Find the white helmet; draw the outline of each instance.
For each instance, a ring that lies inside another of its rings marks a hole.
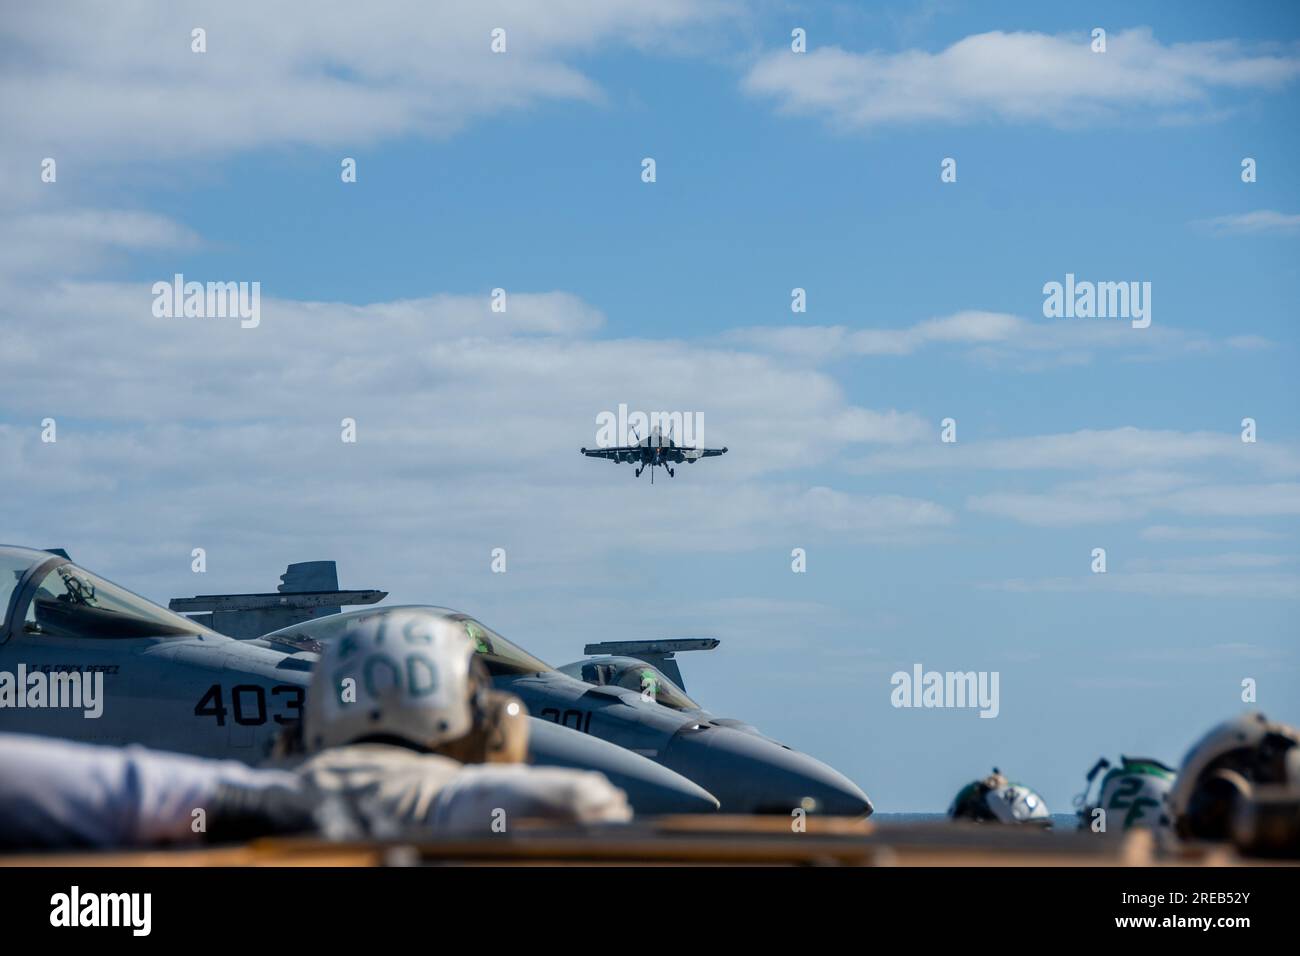
[[[1158,760],[1121,755],[1121,765],[1113,766],[1104,758],[1098,761],[1087,777],[1089,786],[1076,800],[1080,818],[1080,828],[1091,827],[1096,809],[1105,811],[1108,832],[1120,832],[1133,828],[1166,830],[1171,822],[1169,803],[1177,772]],[[1104,769],[1108,770],[1100,783],[1096,805],[1087,805],[1087,794],[1097,773]],[[1109,826],[1117,821],[1118,827]]]
[[[417,609],[387,609],[354,617],[337,637],[327,642],[314,672],[305,703],[302,741],[308,753],[370,737],[392,737],[429,749],[467,736],[474,727],[474,681],[471,670],[476,648],[461,622]]]
[[[1270,721],[1262,714],[1252,710],[1215,727],[1191,748],[1183,761],[1170,800],[1171,813],[1179,836],[1221,840],[1227,837],[1234,806],[1242,798],[1250,799],[1255,786],[1262,784],[1297,784],[1300,764],[1295,752],[1300,745],[1300,732],[1287,725]]]
[[[982,780],[972,782],[959,791],[948,811],[949,817],[953,819],[1020,824],[1051,825],[1050,813],[1041,796],[1025,785],[1011,782],[994,767],[993,773]]]
[[[1030,823],[1047,822],[1051,819],[1048,809],[1042,798],[1030,788],[1022,784],[1010,783],[1000,789],[989,793],[986,800],[996,817],[1003,823]]]

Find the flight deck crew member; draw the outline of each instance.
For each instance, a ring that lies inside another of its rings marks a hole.
[[[506,832],[514,820],[535,819],[578,824],[627,821],[632,816],[625,795],[598,772],[523,765],[527,744],[527,710],[515,696],[494,690],[463,624],[413,613],[389,611],[364,619],[325,647],[308,692],[298,752],[264,768],[145,749],[99,746],[25,735],[0,734],[0,850],[132,847],[240,841],[273,834],[309,832],[340,838],[422,832]]]
[[[375,836],[421,831],[501,833],[523,818],[578,824],[627,821],[632,816],[625,794],[599,772],[525,765],[529,721],[525,705],[516,696],[494,689],[462,621],[392,609],[358,619],[354,626],[326,644],[307,693],[298,744],[301,753],[276,763],[293,769],[313,790],[343,798],[365,831]]]

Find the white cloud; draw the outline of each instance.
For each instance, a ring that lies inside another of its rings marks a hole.
[[[914,48],[895,53],[847,51],[835,46],[817,47],[802,55],[780,50],[765,54],[748,72],[742,86],[753,95],[774,99],[783,113],[823,117],[842,129],[864,129],[903,122],[972,123],[994,120],[1066,127],[1119,119],[1133,111],[1186,121],[1191,116],[1214,116],[1217,94],[1251,89],[1276,90],[1300,75],[1300,59],[1293,50],[1274,52],[1250,49],[1235,41],[1162,44],[1147,27],[1110,33],[1106,53],[1092,53],[1088,34],[1054,35],[1029,32],[991,32],[965,37],[936,54]]]
[[[10,424],[0,425],[0,483],[30,491],[24,510],[10,512],[0,538],[86,549],[90,565],[102,547],[115,574],[156,573],[161,555],[187,554],[195,546],[300,559],[304,554],[369,554],[380,566],[362,568],[413,599],[431,600],[427,578],[485,588],[479,563],[495,545],[510,548],[512,567],[536,571],[528,580],[561,582],[565,571],[590,575],[597,556],[632,548],[657,554],[726,552],[764,547],[788,555],[791,540],[913,543],[944,531],[954,520],[950,509],[879,484],[871,495],[774,479],[779,472],[816,466],[864,443],[914,440],[929,427],[913,413],[852,405],[829,376],[769,356],[667,340],[601,339],[602,313],[570,292],[511,293],[506,314],[490,312],[488,292],[359,305],[263,298],[261,325],[245,330],[234,319],[159,319],[152,316],[150,282],[15,284],[0,304],[7,345],[0,353],[0,400]],[[596,416],[622,402],[634,409],[703,411],[706,443],[730,445],[728,456],[681,467],[670,488],[652,490],[627,467],[581,457],[578,448],[595,440]],[[40,442],[40,421],[48,416],[58,420],[58,442]],[[150,528],[149,542],[121,542],[121,527]],[[343,417],[357,420],[357,445],[339,441]]]
[[[944,343],[973,344],[1006,341],[1025,331],[1029,324],[1009,314],[968,311],[945,317],[923,321],[903,329],[850,329],[843,326],[763,326],[738,329],[728,334],[731,339],[756,347],[816,359],[823,359],[843,356],[908,355],[929,344]]]
[[[606,558],[629,551],[654,559],[765,550],[786,563],[792,543],[814,548],[826,541],[911,545],[944,531],[954,520],[948,508],[904,495],[862,495],[820,486],[766,481],[720,460],[679,468],[677,479],[634,480],[630,467],[583,459],[565,421],[517,446],[521,432],[511,427],[468,429],[456,419],[467,405],[443,409],[414,405],[421,425],[393,427],[372,412],[358,413],[358,445],[341,444],[336,416],[316,422],[97,425],[61,419],[57,444],[40,443],[38,426],[0,425],[0,479],[6,487],[24,487],[24,507],[6,515],[0,541],[69,547],[92,568],[96,562],[128,580],[135,563],[153,572],[178,563],[194,546],[207,548],[211,565],[229,575],[232,555],[258,555],[259,567],[323,554],[352,561],[355,571],[407,600],[453,600],[459,589],[491,591],[494,579],[487,571],[492,547],[506,547],[512,573],[501,586],[589,588],[604,584]],[[122,528],[149,529],[144,535],[124,535]],[[607,587],[624,586],[614,575]]]
[[[1157,541],[1193,541],[1218,542],[1272,540],[1284,538],[1282,534],[1257,528],[1239,527],[1199,527],[1159,525],[1144,528],[1139,536],[1142,540]]]
[[[131,252],[145,250],[190,250],[200,246],[199,237],[190,229],[164,216],[138,211],[82,208],[29,213],[0,218],[0,276],[25,276],[48,275],[64,278],[89,271]]]
[[[1166,648],[1153,648],[1139,649],[1128,652],[1124,656],[1132,660],[1183,663],[1198,661],[1218,662],[1248,660],[1278,660],[1292,655],[1295,651],[1245,642],[1232,642],[1215,644],[1203,647],[1190,647],[1179,642],[1178,646]]]
[[[553,449],[560,434],[566,448],[595,442],[595,416],[625,401],[631,409],[703,412],[705,442],[737,446],[721,467],[749,475],[819,463],[856,444],[917,440],[930,426],[914,413],[852,405],[832,378],[817,370],[795,367],[777,357],[665,340],[592,338],[605,321],[599,311],[568,292],[510,293],[506,314],[490,312],[488,295],[445,295],[365,305],[278,300],[264,287],[259,327],[242,330],[237,319],[155,319],[150,283],[66,283],[10,286],[0,313],[13,315],[0,359],[0,399],[12,411],[32,414],[92,408],[100,420],[335,422],[341,415],[370,416],[369,434],[436,430],[444,450],[491,449],[491,459],[525,460]],[[59,400],[50,398],[48,369],[59,368]],[[42,315],[42,322],[20,321],[19,315]]]
[[[1172,510],[1187,514],[1232,517],[1291,516],[1300,515],[1300,483],[1291,482],[1262,485],[1234,484],[1204,485],[1179,491],[1168,496],[1164,504]]]
[[[1168,682],[1130,676],[1114,676],[1116,677],[1080,678],[1074,680],[1074,686],[1087,690],[1112,691],[1145,691],[1166,686]]]
[[[582,67],[583,60],[618,50],[678,51],[704,43],[700,31],[738,15],[734,0],[556,0],[542,4],[517,0],[386,0],[382,3],[323,5],[312,0],[238,0],[198,4],[72,0],[58,4],[10,4],[0,20],[0,130],[0,203],[48,202],[51,186],[40,181],[42,159],[57,160],[59,190],[83,191],[106,167],[114,179],[125,162],[147,170],[157,163],[171,179],[241,152],[299,146],[336,149],[332,176],[342,155],[361,157],[377,143],[404,136],[446,138],[474,120],[557,101],[602,107],[607,93]],[[499,26],[507,31],[507,53],[492,53],[489,34]],[[207,53],[191,52],[191,30],[200,26],[207,30]]]
[[[1273,347],[1273,341],[1258,335],[1250,334],[1229,337],[1225,340],[1225,344],[1232,348],[1244,350],[1259,350]]]
[[[1287,214],[1272,210],[1259,210],[1246,213],[1227,215],[1201,220],[1198,224],[1217,235],[1293,235],[1300,232],[1300,214]]]
[[[1073,432],[983,441],[959,434],[958,443],[945,445],[935,441],[928,444],[876,451],[855,464],[864,473],[930,469],[1015,471],[1020,470],[1047,470],[1128,471],[1127,475],[1105,478],[1104,487],[1111,493],[1122,492],[1127,486],[1150,485],[1153,477],[1140,471],[1199,462],[1222,462],[1255,467],[1272,474],[1300,474],[1300,454],[1286,445],[1241,442],[1239,432],[1153,430],[1128,426],[1114,429],[1084,429]]]
[[[1291,517],[1300,515],[1300,483],[1198,485],[1161,493],[1148,491],[1129,493],[1122,487],[1099,481],[1059,485],[1045,492],[1001,492],[968,497],[966,507],[972,511],[993,515],[1040,527],[1065,527],[1141,519],[1154,512],[1165,511],[1200,517]]]
[[[1065,527],[1086,524],[1114,522],[1138,518],[1147,510],[1139,505],[1121,500],[1098,498],[1082,498],[1066,493],[996,493],[967,498],[966,507],[971,511],[1007,518],[1026,524],[1042,527]]]
[[[567,0],[550,3],[404,0],[327,7],[305,0],[269,4],[236,0],[214,5],[74,2],[10,9],[1,35],[11,51],[0,75],[0,123],[11,138],[55,150],[94,151],[94,155],[151,157],[223,153],[275,144],[359,146],[384,136],[451,133],[469,119],[552,99],[598,101],[600,88],[568,60],[615,46],[644,48],[668,41],[681,27],[718,18],[729,5],[671,0],[649,4],[627,0]],[[506,29],[509,51],[497,55],[490,50],[490,30]],[[191,30],[198,25],[207,30],[207,53],[191,53]]]
[[[852,328],[845,326],[762,326],[741,328],[727,333],[727,340],[816,363],[846,357],[908,356],[928,347],[964,347],[970,357],[992,364],[1014,363],[1025,370],[1039,370],[1066,364],[1089,363],[1098,351],[1109,350],[1130,358],[1154,358],[1178,352],[1200,352],[1213,347],[1213,342],[1204,336],[1157,325],[1135,330],[1129,322],[1104,319],[1059,319],[1032,321],[1006,313],[968,310],[898,328]],[[1230,344],[1239,348],[1265,348],[1271,343],[1257,336],[1237,336]]]
[[[785,509],[795,521],[795,526],[820,528],[825,531],[845,532],[853,534],[887,534],[893,531],[923,528],[939,528],[952,523],[952,516],[946,508],[927,501],[896,495],[852,495],[821,486],[815,486],[791,498]]]
[[[1077,576],[1034,579],[1012,579],[984,585],[985,589],[1017,593],[1118,593],[1160,597],[1221,598],[1269,598],[1292,599],[1300,598],[1300,574],[1249,574],[1144,572],[1128,574],[1111,571],[1104,575],[1084,573]]]
[[[1193,572],[1228,570],[1245,570],[1277,567],[1294,562],[1294,558],[1287,555],[1256,553],[1230,552],[1231,553],[1174,558],[1134,558],[1126,562],[1123,567],[1124,571],[1150,572],[1154,571]]]

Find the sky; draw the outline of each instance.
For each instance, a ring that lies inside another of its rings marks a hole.
[[[0,542],[68,549],[79,563],[151,598],[272,589],[289,561],[337,559],[342,585],[466,611],[557,666],[597,640],[716,636],[721,647],[681,659],[691,695],[843,770],[885,811],[941,811],[961,785],[997,766],[1065,813],[1095,758],[1126,753],[1177,762],[1200,734],[1243,709],[1243,680],[1268,716],[1300,724],[1300,444],[1296,317],[1300,192],[1300,9],[1289,3],[1095,3],[1084,12],[1036,3],[564,2],[547,3],[284,3],[68,4],[14,7],[0,22],[0,475]],[[595,444],[597,416],[620,406],[703,415],[705,444],[730,451],[655,480],[577,452]],[[999,710],[893,707],[891,674],[923,670],[998,673]],[[260,319],[155,316],[153,284],[179,273],[192,282],[260,282]],[[1045,284],[1078,281],[1149,283],[1150,323],[1044,315]]]

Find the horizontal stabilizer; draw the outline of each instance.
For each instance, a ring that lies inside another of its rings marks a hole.
[[[187,598],[174,598],[169,601],[169,609],[180,612],[260,610],[275,608],[312,608],[375,604],[387,597],[387,592],[376,590],[357,590],[349,591],[332,590],[328,591],[279,592],[240,594],[203,595]]]
[[[291,625],[341,612],[344,606],[377,604],[388,596],[388,592],[375,589],[339,590],[336,563],[332,560],[291,563],[282,574],[278,592],[200,595],[192,597],[171,599],[168,606],[173,611],[187,613],[194,621],[226,635],[242,639],[254,638]]]
[[[679,652],[714,649],[719,646],[721,640],[714,638],[685,638],[642,641],[612,641],[589,644],[584,647],[584,653],[589,655],[598,654],[639,657],[643,654],[670,655]]]

